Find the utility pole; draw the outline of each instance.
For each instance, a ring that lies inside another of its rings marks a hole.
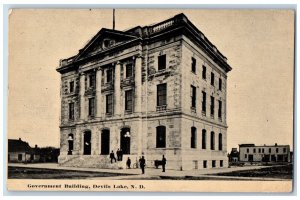
[[[115,30],[115,9],[113,9],[113,30]]]

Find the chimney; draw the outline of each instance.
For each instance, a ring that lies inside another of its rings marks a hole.
[[[20,137],[19,140],[20,141],[22,141]]]
[[[275,143],[275,146],[277,146],[277,143]]]
[[[115,9],[113,9],[113,30],[115,30]]]
[[[36,143],[35,148],[36,149],[37,149],[38,145]]]

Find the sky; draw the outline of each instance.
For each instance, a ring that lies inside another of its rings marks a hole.
[[[244,143],[265,144],[289,144],[293,148],[293,81],[294,59],[294,12],[285,10],[209,10],[199,9],[191,10],[185,9],[181,10],[175,9],[167,10],[159,9],[143,10],[133,9],[129,10],[121,9],[116,9],[116,30],[123,30],[140,25],[147,25],[162,21],[179,13],[184,13],[195,26],[204,33],[207,37],[228,59],[228,63],[232,66],[233,70],[228,73],[227,86],[227,150]],[[21,138],[31,145],[59,147],[60,83],[60,75],[56,70],[59,64],[59,60],[75,55],[101,28],[112,28],[112,9],[56,10],[44,10],[14,10],[10,13],[9,22],[8,113],[8,138],[13,139]]]

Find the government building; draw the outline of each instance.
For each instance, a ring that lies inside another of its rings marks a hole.
[[[220,168],[228,166],[227,150],[227,125],[226,121],[227,87],[227,73],[232,69],[227,62],[227,58],[213,45],[203,33],[194,26],[184,14],[179,14],[169,19],[144,27],[138,26],[124,31],[102,28],[75,56],[61,60],[57,70],[61,75],[61,107],[60,130],[60,149],[59,164],[63,166],[107,168],[123,168],[129,156],[133,166],[141,156],[145,156],[147,167],[154,167],[154,162],[161,159],[164,154],[167,160],[166,169],[187,170],[209,168]],[[109,156],[112,150],[115,154],[118,149],[123,149],[123,160],[111,164]]]

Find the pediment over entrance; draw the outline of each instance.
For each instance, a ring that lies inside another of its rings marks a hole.
[[[103,28],[85,45],[85,47],[80,50],[78,55],[76,56],[75,60],[80,60],[80,59],[94,55],[100,52],[121,44],[132,40],[137,39],[137,37],[121,31],[118,31],[109,29],[105,29]]]

